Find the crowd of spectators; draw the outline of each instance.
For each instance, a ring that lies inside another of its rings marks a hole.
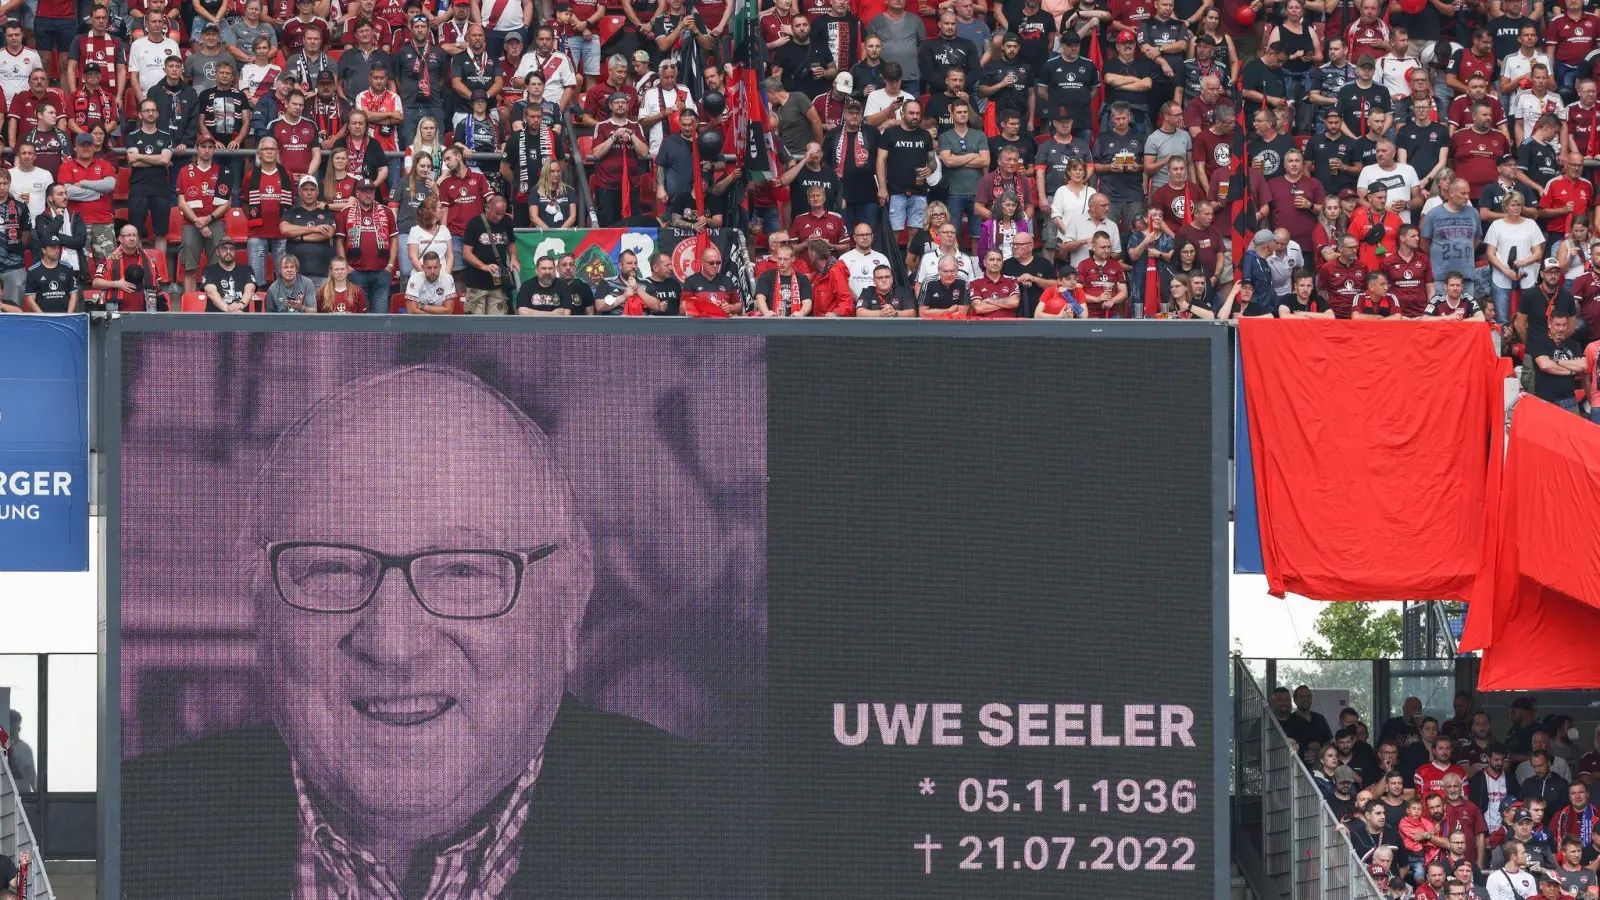
[[[1299,753],[1362,863],[1386,897],[1410,897],[1419,900],[1591,900],[1600,896],[1600,816],[1591,791],[1600,788],[1600,729],[1595,730],[1593,747],[1585,752],[1570,716],[1540,716],[1534,699],[1520,696],[1511,703],[1509,721],[1497,732],[1488,712],[1476,708],[1467,691],[1454,696],[1453,717],[1444,722],[1422,714],[1422,702],[1414,696],[1403,701],[1402,714],[1384,722],[1374,737],[1356,709],[1344,708],[1336,729],[1313,706],[1310,688],[1276,688],[1270,701],[1277,720]]]
[[[10,168],[0,171],[0,310],[67,311],[98,303],[125,310],[435,313],[774,315],[1000,318],[1304,316],[1491,319],[1512,334],[1530,392],[1574,408],[1589,367],[1582,346],[1600,333],[1600,286],[1590,219],[1600,148],[1595,79],[1600,20],[1587,0],[918,0],[773,0],[751,10],[729,0],[99,0],[9,0],[0,67]],[[606,294],[567,275],[521,271],[512,229],[576,227],[586,206],[601,227],[729,228],[748,238],[757,270],[733,272],[714,242],[659,276],[660,260],[632,258]],[[742,126],[753,113],[774,153]]]

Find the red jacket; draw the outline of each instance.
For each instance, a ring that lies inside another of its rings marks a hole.
[[[813,297],[812,316],[825,316],[831,314],[841,317],[853,317],[855,313],[855,298],[849,283],[849,278],[846,266],[837,260],[831,260],[825,272],[811,274]]]

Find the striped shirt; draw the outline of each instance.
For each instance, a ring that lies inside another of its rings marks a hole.
[[[521,859],[520,835],[529,813],[531,793],[543,763],[542,750],[530,762],[521,775],[457,835],[464,835],[437,853],[423,900],[496,900],[518,871]],[[297,886],[292,900],[405,900],[396,875],[370,853],[338,834],[317,810],[297,763],[292,764],[301,825]]]

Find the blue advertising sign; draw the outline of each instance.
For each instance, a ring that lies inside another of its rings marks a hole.
[[[87,571],[89,560],[89,533],[87,316],[0,315],[0,571]]]

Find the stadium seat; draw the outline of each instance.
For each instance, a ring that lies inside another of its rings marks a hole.
[[[594,164],[593,152],[594,140],[592,136],[578,136],[577,141],[579,152],[585,163],[590,164]]]
[[[169,221],[167,225],[166,239],[171,243],[181,244],[183,237],[183,226],[185,222],[181,210],[175,206],[169,213]]]
[[[625,17],[621,15],[606,15],[598,22],[597,32],[602,45],[609,43],[614,35],[621,29],[626,21]]]
[[[224,222],[227,235],[237,243],[241,243],[247,241],[249,234],[249,224],[245,213],[240,207],[231,207],[225,215]]]
[[[405,300],[405,295],[400,291],[391,291],[389,302],[389,312],[392,314],[403,314],[408,312]]]
[[[131,174],[131,169],[126,166],[119,166],[116,171],[116,178],[113,196],[113,201],[125,203],[129,197],[129,181]]]
[[[181,311],[187,313],[202,313],[207,311],[208,300],[207,295],[199,291],[183,293],[180,302]]]

